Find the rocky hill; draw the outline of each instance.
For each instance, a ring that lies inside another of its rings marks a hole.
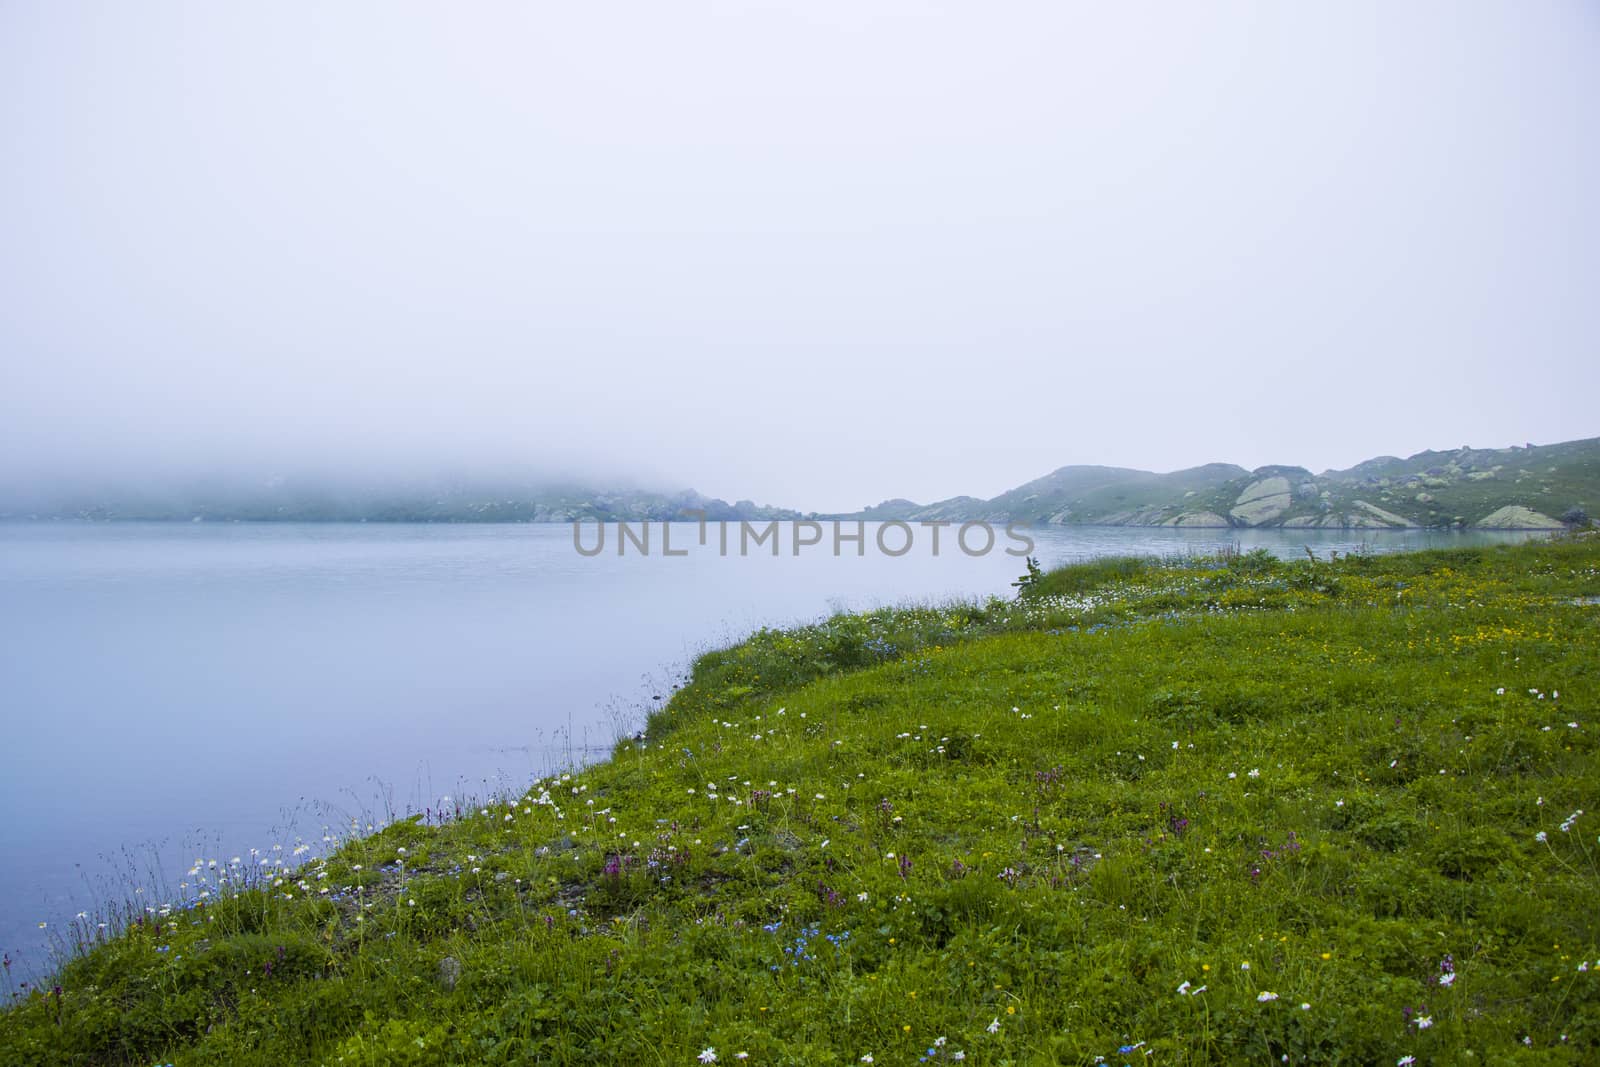
[[[1600,437],[1554,445],[1422,452],[1407,458],[1380,456],[1345,470],[1314,473],[1302,467],[1271,465],[1252,470],[1220,462],[1167,473],[1103,466],[1067,466],[990,499],[961,495],[927,505],[895,498],[847,515],[820,515],[741,500],[731,503],[695,492],[468,479],[395,481],[379,484],[317,483],[279,478],[257,483],[218,481],[178,486],[156,484],[0,493],[0,519],[449,522],[687,521],[686,511],[703,511],[709,521],[833,518],[880,520],[1193,527],[1381,528],[1390,527],[1557,529],[1600,515]]]
[[[1022,521],[1038,525],[1061,524],[1195,527],[1380,528],[1423,527],[1448,528],[1559,529],[1600,513],[1600,437],[1554,445],[1422,452],[1407,458],[1380,456],[1347,469],[1315,473],[1298,466],[1267,466],[1251,470],[1229,464],[1211,464],[1166,474],[1099,466],[1067,466],[986,501],[963,496],[925,506],[893,499],[849,517],[914,521]]]

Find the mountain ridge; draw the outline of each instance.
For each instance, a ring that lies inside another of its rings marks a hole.
[[[1103,465],[1066,465],[988,499],[963,494],[926,504],[896,497],[849,513],[820,513],[705,496],[692,489],[604,488],[574,483],[459,478],[343,484],[273,478],[243,484],[215,479],[180,486],[133,483],[0,496],[0,520],[397,522],[461,522],[686,521],[703,516],[707,521],[854,520],[878,521],[1216,528],[1446,528],[1557,529],[1583,523],[1600,511],[1600,441],[1600,437],[1541,446],[1423,451],[1405,458],[1381,454],[1343,470],[1312,471],[1299,465],[1271,464],[1252,469],[1217,461],[1166,473]]]
[[[1314,473],[1301,466],[1270,464],[1251,470],[1229,463],[1211,463],[1166,473],[1093,465],[1065,466],[990,499],[955,497],[923,506],[901,498],[830,518],[911,521],[1012,521],[1043,525],[1081,525],[1239,528],[1478,528],[1557,529],[1583,522],[1600,504],[1600,437],[1542,446],[1526,445],[1495,449],[1426,450],[1405,458],[1381,455],[1344,469]]]

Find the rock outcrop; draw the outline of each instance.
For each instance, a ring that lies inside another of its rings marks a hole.
[[[1270,522],[1288,511],[1292,503],[1292,492],[1289,480],[1281,475],[1261,479],[1247,486],[1237,499],[1236,504],[1228,514],[1244,525],[1255,526]]]
[[[1209,511],[1200,511],[1181,514],[1165,521],[1160,525],[1170,527],[1201,528],[1226,528],[1232,525],[1225,517]]]
[[[1509,505],[1493,511],[1475,524],[1479,528],[1500,529],[1556,530],[1564,528],[1564,524],[1556,519],[1521,505]]]
[[[1352,502],[1359,511],[1353,511],[1347,517],[1347,524],[1354,528],[1371,527],[1409,527],[1416,524],[1407,519],[1363,500],[1356,500]]]

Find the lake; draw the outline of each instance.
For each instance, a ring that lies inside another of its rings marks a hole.
[[[5,741],[0,879],[0,944],[17,962],[11,981],[36,975],[65,924],[106,898],[156,900],[173,891],[192,861],[284,849],[400,813],[492,794],[573,762],[603,757],[618,734],[633,731],[694,655],[766,625],[814,620],[833,611],[906,601],[1003,594],[1023,568],[1001,530],[989,554],[968,557],[947,529],[937,557],[923,529],[901,557],[884,554],[869,523],[863,555],[832,555],[829,537],[792,555],[793,524],[780,525],[781,555],[738,555],[738,527],[721,555],[714,523],[703,547],[692,523],[672,527],[673,557],[661,556],[661,525],[652,523],[651,555],[616,555],[616,527],[599,555],[581,555],[566,525],[142,524],[0,523],[0,705]],[[1285,557],[1368,546],[1375,551],[1526,539],[1522,534],[1062,528],[1030,531],[1043,565],[1112,554],[1176,554],[1264,546]],[[589,523],[579,543],[592,550],[598,530]],[[892,529],[884,544],[896,552],[905,537]]]

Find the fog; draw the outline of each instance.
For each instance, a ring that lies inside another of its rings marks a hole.
[[[616,478],[809,509],[850,509],[891,496],[991,495],[1066,463],[1103,463],[1167,470],[1208,461],[1342,468],[1379,453],[1548,442],[1600,434],[1600,239],[1600,9],[1593,4],[1083,5],[1053,3],[309,4],[37,2],[0,4],[0,482],[316,473],[525,470]]]

